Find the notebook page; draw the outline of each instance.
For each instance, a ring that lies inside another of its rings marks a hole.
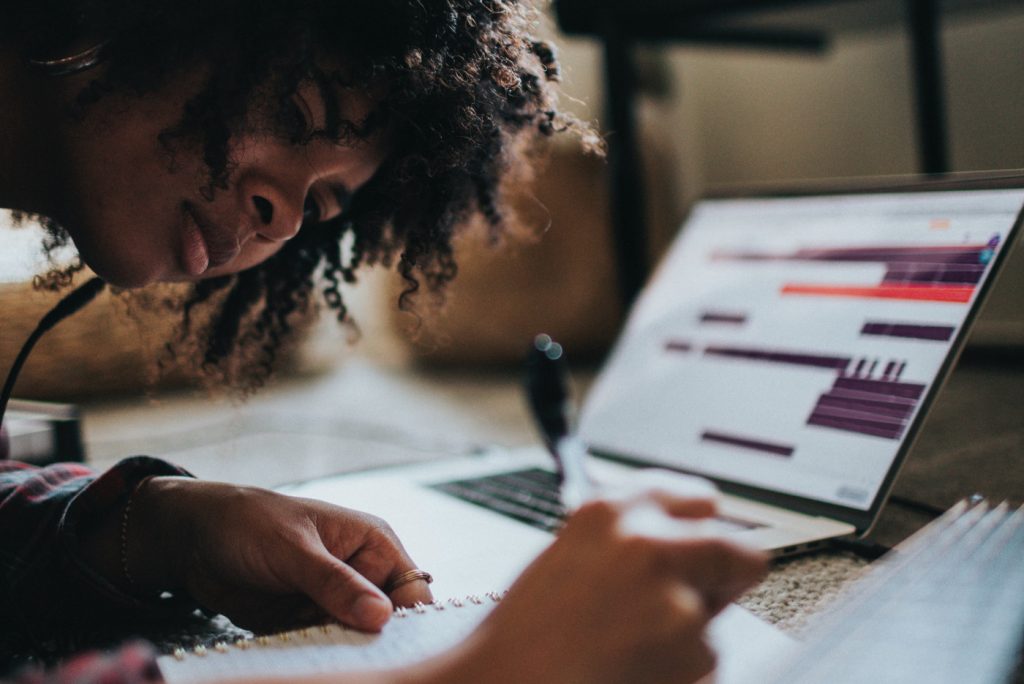
[[[495,603],[493,596],[480,599],[451,602],[396,614],[380,634],[367,634],[335,625],[308,629],[210,649],[203,655],[189,654],[180,659],[170,656],[161,657],[158,662],[167,684],[203,684],[224,679],[263,676],[294,677],[335,672],[390,668],[416,663],[441,652],[462,640],[483,620]],[[737,684],[753,682],[766,665],[776,662],[793,649],[796,642],[779,630],[736,605],[731,605],[712,622],[708,637],[720,656],[715,684]]]
[[[784,632],[737,605],[733,603],[714,619],[708,629],[708,639],[718,655],[717,667],[713,680],[714,684],[760,684],[765,670],[788,657],[797,650],[799,643]]]
[[[379,634],[371,634],[334,625],[312,628],[223,645],[181,657],[163,656],[157,662],[167,684],[200,684],[231,678],[266,677],[297,677],[335,672],[393,668],[418,662],[443,651],[465,638],[489,612],[495,602],[490,597],[434,604],[397,613]]]

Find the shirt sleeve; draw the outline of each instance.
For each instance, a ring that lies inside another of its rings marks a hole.
[[[8,645],[36,643],[116,621],[136,619],[157,620],[186,616],[196,607],[184,596],[131,595],[120,589],[87,564],[78,552],[78,531],[93,518],[115,507],[123,507],[136,486],[148,476],[191,476],[186,471],[157,459],[140,456],[126,459],[99,476],[81,463],[56,464],[41,468],[11,461],[0,461],[0,616],[0,635]]]
[[[160,674],[156,661],[156,654],[151,645],[143,642],[130,643],[111,653],[93,652],[81,654],[71,659],[64,665],[50,670],[39,668],[25,668],[2,680],[0,684],[158,684],[164,681]]]

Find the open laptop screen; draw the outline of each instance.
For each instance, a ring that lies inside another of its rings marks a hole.
[[[933,388],[942,379],[959,338],[1001,253],[1007,249],[1024,203],[1024,189],[1006,189],[708,200],[699,203],[633,310],[626,327],[584,406],[579,430],[594,451],[702,474],[718,480],[864,511],[872,507],[894,468]]]

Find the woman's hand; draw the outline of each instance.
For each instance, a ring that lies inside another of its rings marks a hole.
[[[651,474],[632,483],[656,484],[657,488],[620,490],[580,508],[570,519],[555,542],[525,570],[500,605],[465,642],[426,662],[399,670],[323,675],[297,680],[305,684],[344,682],[355,684],[475,684],[482,681],[491,684],[629,684],[671,682],[675,684],[698,681],[712,670],[716,659],[704,637],[708,620],[764,575],[766,556],[703,533],[700,519],[715,514],[715,496],[710,486],[690,479]],[[284,684],[284,680],[268,679],[265,684]]]
[[[691,534],[699,523],[690,519],[711,515],[715,507],[712,498],[691,498],[663,490],[585,504],[572,516],[554,544],[525,571],[496,610],[464,645],[434,662],[435,681],[635,683],[640,682],[695,682],[714,667],[714,656],[703,636],[707,621],[761,577],[767,564],[763,555],[724,540]]]
[[[373,631],[381,628],[391,615],[392,604],[405,605],[433,600],[425,582],[418,580],[395,588],[388,597],[382,589],[399,574],[416,567],[391,529],[377,517],[321,502],[281,495],[266,490],[174,477],[155,477],[144,482],[133,496],[128,529],[128,569],[138,586],[160,589],[182,587],[206,609],[225,614],[240,626],[262,631],[299,626],[329,617],[356,628]]]

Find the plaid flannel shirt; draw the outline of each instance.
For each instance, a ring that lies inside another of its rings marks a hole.
[[[0,461],[0,642],[4,657],[37,644],[87,632],[100,623],[108,625],[135,620],[159,620],[186,615],[195,607],[178,597],[138,596],[124,592],[90,567],[78,553],[78,531],[97,515],[123,505],[132,491],[144,478],[154,475],[189,475],[186,471],[159,460],[142,456],[125,459],[99,477],[85,465],[75,463],[57,464],[41,468],[11,461]],[[25,671],[14,681],[29,682],[125,684],[129,682],[158,681],[150,647],[136,644],[112,655],[81,655],[54,672]]]
[[[88,653],[76,656],[61,667],[48,671],[38,668],[25,669],[18,673],[10,680],[2,680],[5,684],[9,681],[13,684],[157,684],[163,682],[155,661],[155,653],[151,645],[142,642],[127,645],[112,653]]]

